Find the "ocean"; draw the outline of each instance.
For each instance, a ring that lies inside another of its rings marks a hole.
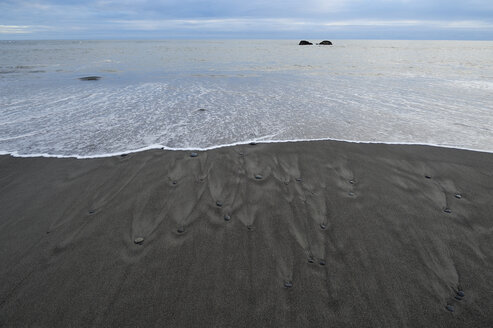
[[[153,148],[202,150],[239,143],[329,139],[353,141],[435,145],[493,152],[493,42],[459,41],[405,41],[333,40],[334,46],[298,46],[298,40],[174,40],[170,41],[0,41],[0,153],[20,156],[99,157]],[[83,81],[78,78],[95,75],[102,78],[96,81]]]

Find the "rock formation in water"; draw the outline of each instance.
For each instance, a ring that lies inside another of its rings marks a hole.
[[[86,76],[88,77],[83,77],[79,78],[80,80],[85,81],[92,81],[99,80],[102,78],[99,76]]]

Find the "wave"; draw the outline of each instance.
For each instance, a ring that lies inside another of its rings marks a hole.
[[[106,153],[94,155],[84,155],[74,154],[68,155],[41,153],[24,154],[16,151],[4,151],[0,150],[0,155],[9,155],[13,157],[26,158],[40,157],[51,158],[63,158],[86,159],[106,158],[137,153],[150,150],[181,151],[206,151],[223,148],[246,145],[253,143],[260,144],[285,143],[306,142],[329,141],[343,142],[361,144],[374,144],[395,145],[418,146],[425,146],[452,149],[485,153],[493,153],[493,150],[488,150],[437,144],[427,143],[401,142],[362,141],[327,138],[320,138],[316,139],[303,139],[281,140],[252,140],[226,144],[216,145],[204,148],[196,147],[169,147],[158,144],[154,144],[136,149],[132,149],[110,153]]]

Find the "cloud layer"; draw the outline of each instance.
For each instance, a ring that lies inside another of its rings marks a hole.
[[[155,38],[276,38],[324,37],[337,38],[471,39],[493,39],[493,2],[489,0],[473,0],[469,1],[445,0],[307,0],[303,2],[296,0],[252,0],[248,1],[228,0],[207,1],[203,0],[63,0],[0,0],[0,39],[44,39]]]

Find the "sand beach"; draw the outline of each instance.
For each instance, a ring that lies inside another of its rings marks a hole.
[[[106,158],[84,159],[0,156],[0,281],[0,326],[5,327],[493,327],[493,154],[428,146],[365,144],[330,141],[241,145],[197,152],[153,150]]]

